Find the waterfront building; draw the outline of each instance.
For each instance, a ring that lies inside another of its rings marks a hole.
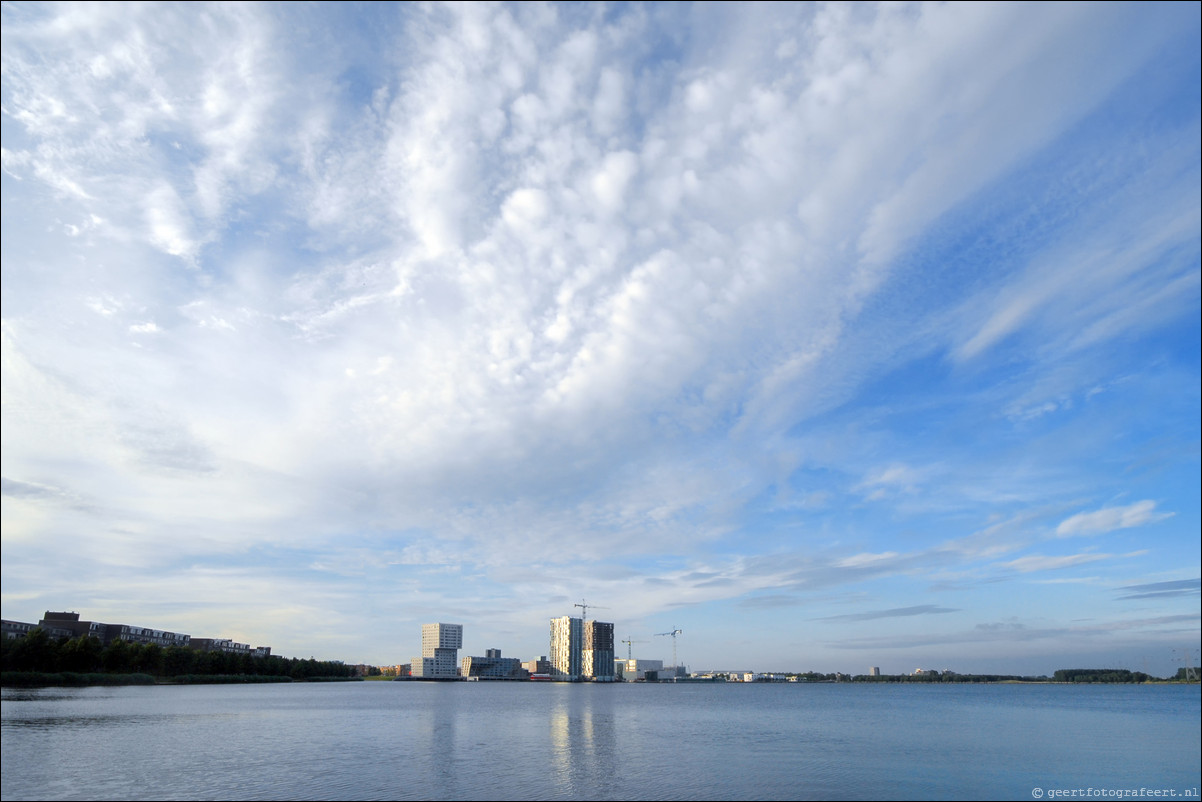
[[[231,639],[211,638],[194,638],[191,642],[192,648],[202,651],[218,651],[230,654],[243,655],[248,655],[252,653],[251,647],[247,644],[235,642]],[[270,651],[269,647],[259,647],[264,648]]]
[[[186,647],[190,645],[190,635],[145,627],[87,621],[81,621],[78,612],[62,612],[46,611],[39,625],[50,637],[58,638],[96,637],[106,646],[117,640],[141,644],[153,644],[164,648],[172,646]]]
[[[457,652],[462,646],[462,638],[463,626],[459,624],[429,623],[422,626],[422,654],[411,661],[411,674],[414,678],[439,679],[455,678],[459,676]]]
[[[614,623],[586,620],[583,624],[583,643],[581,669],[583,678],[593,681],[604,682],[614,682]]]
[[[623,680],[628,682],[641,681],[645,680],[648,670],[657,674],[663,670],[663,660],[633,659],[617,659],[615,663],[615,673]]]
[[[880,669],[879,667],[874,666],[870,668],[869,676],[873,677],[877,677],[881,676]]]
[[[582,668],[583,620],[569,616],[563,616],[550,620],[550,649],[551,675],[555,680],[574,681],[580,679]]]
[[[380,666],[381,672],[384,676],[396,678],[397,677],[410,677],[410,664],[394,664],[396,665]]]
[[[476,677],[482,679],[528,679],[530,673],[522,665],[521,661],[517,658],[502,658],[500,649],[486,649],[486,657],[464,657],[462,661],[461,674],[464,678]]]
[[[187,634],[161,630],[146,627],[81,620],[79,612],[46,611],[37,626],[54,640],[94,637],[107,647],[115,641],[123,641],[138,644],[152,644],[163,648],[176,647],[186,647],[207,651],[217,650],[235,654],[262,657],[271,656],[271,647],[263,646],[252,648],[247,644],[235,643],[232,639],[194,638]],[[4,636],[9,638],[22,637],[36,627],[32,623],[4,621]]]
[[[62,612],[46,611],[38,626],[51,637],[57,639],[83,637],[97,637],[104,645],[108,645],[114,638],[108,632],[108,625],[101,622],[81,621],[78,612]]]
[[[29,634],[36,626],[35,624],[4,619],[0,625],[2,627],[3,637],[7,639],[14,639],[23,637]]]
[[[120,624],[105,624],[106,641],[110,643],[119,640],[142,644],[154,644],[164,648],[173,646],[187,647],[191,641],[190,635],[142,627]]]
[[[550,675],[552,671],[552,667],[551,663],[546,656],[542,656],[538,659],[524,662],[522,666],[529,674]]]
[[[614,682],[614,626],[611,622],[590,621],[568,616],[564,616],[550,620],[550,674],[557,681],[589,681]]]

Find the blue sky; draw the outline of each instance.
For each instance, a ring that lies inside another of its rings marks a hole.
[[[3,617],[34,621],[46,610],[270,645],[280,654],[390,665],[419,653],[421,622],[464,623],[464,655],[495,648],[526,660],[547,653],[547,621],[585,600],[645,657],[670,659],[674,628],[681,660],[694,669],[1023,672],[1096,664],[1169,674],[1199,645],[1200,188],[1199,4],[703,5],[152,5],[11,3],[3,5]]]

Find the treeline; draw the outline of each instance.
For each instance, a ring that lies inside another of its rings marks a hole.
[[[808,672],[796,674],[798,681],[819,682],[911,683],[975,683],[998,682],[1048,682],[1047,676],[1029,676],[982,674],[963,674],[952,672],[940,672],[936,671],[920,674],[882,675],[870,675],[824,674],[817,672]]]
[[[1124,669],[1062,669],[1054,672],[1053,680],[1057,682],[1086,683],[1141,683],[1158,679],[1143,672],[1135,672]]]
[[[884,675],[852,675],[811,672],[779,676],[798,676],[798,681],[821,682],[920,683],[986,683],[1009,682],[1034,683],[1060,682],[1095,683],[1137,683],[1167,681],[1142,672],[1123,669],[1064,669],[1055,671],[1053,677],[985,674],[964,674],[953,672],[927,672],[922,674]],[[1171,680],[1180,681],[1191,681],[1186,669],[1180,669]],[[1192,681],[1197,681],[1195,673]]]
[[[982,674],[961,674],[948,671],[943,672],[935,671],[920,674],[880,675],[825,673],[811,671],[798,673],[786,672],[772,675],[774,679],[765,681],[786,681],[791,677],[796,677],[798,682],[854,682],[877,683],[975,683],[998,682],[1046,682],[1050,680],[1045,676],[1029,676]]]
[[[963,674],[951,672],[932,672],[919,675],[857,675],[851,679],[857,682],[895,682],[918,683],[985,683],[1008,682],[1047,682],[1048,678],[1043,676],[996,675],[992,674]]]
[[[341,662],[271,656],[261,657],[217,651],[203,651],[177,646],[164,648],[155,644],[139,644],[118,640],[105,646],[95,636],[56,640],[39,627],[20,639],[0,639],[2,671],[46,674],[107,675],[143,674],[157,678],[181,681],[211,681],[220,677],[242,677],[253,676],[277,678],[283,681],[354,677],[354,668]]]

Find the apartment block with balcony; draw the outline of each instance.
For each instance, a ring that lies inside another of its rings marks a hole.
[[[411,677],[423,679],[451,679],[459,677],[459,669],[457,652],[462,646],[463,625],[457,624],[431,623],[422,625],[422,655],[411,659]]]

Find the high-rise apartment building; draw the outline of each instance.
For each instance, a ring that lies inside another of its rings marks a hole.
[[[552,677],[557,680],[575,681],[579,680],[600,681],[614,681],[614,624],[606,622],[589,621],[567,616],[550,620],[550,659]]]
[[[459,677],[457,652],[462,646],[462,624],[429,623],[422,626],[422,655],[411,659],[411,676],[418,678],[446,679]]]
[[[583,627],[582,673],[585,678],[595,681],[606,682],[614,681],[614,623],[585,620]]]
[[[550,620],[550,652],[551,674],[553,679],[572,681],[580,679],[582,658],[583,624],[582,619],[564,616]]]

